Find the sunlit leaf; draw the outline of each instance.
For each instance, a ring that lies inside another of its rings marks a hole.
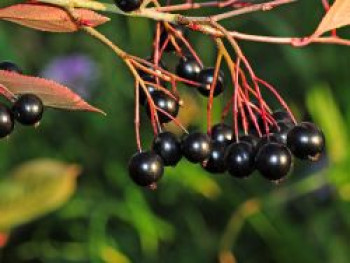
[[[76,179],[81,170],[79,166],[72,164],[68,164],[48,159],[39,159],[23,164],[16,169],[4,180],[0,182],[0,231],[8,230],[14,227],[28,222],[38,217],[55,210],[65,203],[72,195],[76,188]]]
[[[350,25],[350,1],[348,0],[336,0],[330,9],[324,17],[318,27],[315,33],[314,34],[315,36],[319,36],[333,29],[336,29],[345,26]]]
[[[1,19],[16,23],[24,26],[43,31],[56,32],[73,32],[79,30],[79,26],[65,10],[61,8],[53,6],[38,4],[18,4],[0,9],[0,19]],[[76,9],[74,15],[78,18],[81,25],[87,25],[93,27],[106,23],[110,19],[90,10],[82,9]]]
[[[68,88],[56,82],[49,80],[41,78],[23,75],[18,73],[0,70],[0,84],[6,87],[6,89],[15,94],[33,93],[34,94],[41,98],[44,104],[51,107],[69,110],[76,110],[89,111],[103,113],[101,110],[94,107],[89,104],[85,101],[77,94]]]

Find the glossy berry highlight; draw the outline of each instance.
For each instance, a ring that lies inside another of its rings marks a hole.
[[[210,93],[210,88],[214,81],[214,78],[215,68],[206,68],[202,70],[201,71],[198,77],[198,82],[202,83],[198,90],[203,96],[209,97]],[[214,90],[213,96],[215,97],[222,93],[224,90],[224,73],[220,70],[219,70],[216,83]]]
[[[227,146],[220,143],[214,142],[213,142],[208,160],[203,163],[203,168],[207,171],[214,174],[223,173],[225,172],[227,168],[226,166],[225,157],[226,150]]]
[[[179,162],[182,157],[181,146],[180,142],[174,134],[170,132],[162,132],[157,135],[153,142],[152,148],[154,152],[158,154],[162,159],[165,166],[175,166]]]
[[[144,186],[149,186],[155,183],[163,176],[164,170],[164,165],[162,159],[156,153],[148,151],[143,152],[139,152],[133,155],[129,162],[129,174],[131,178],[137,185]]]
[[[228,145],[227,144],[231,143],[233,136],[233,132],[230,126],[227,125],[223,123],[221,123],[214,125],[211,129],[211,138],[213,142],[215,142]]]
[[[157,109],[158,116],[160,123],[167,123],[171,121],[172,121],[171,116],[175,119],[178,114],[179,110],[179,103],[173,98],[163,92],[159,90],[153,91],[151,96],[153,100],[155,107],[159,108],[160,110]],[[151,114],[150,107],[147,103],[147,113],[150,118],[151,118]]]
[[[7,136],[13,131],[14,127],[14,119],[13,115],[11,111],[6,105],[2,104],[0,104],[0,138],[6,137]]]
[[[186,159],[193,163],[199,163],[204,161],[209,158],[211,151],[212,146],[211,143],[210,137],[206,134],[198,132],[194,132],[187,135],[183,138],[181,145],[183,154]]]
[[[256,156],[255,160],[255,164],[257,169],[261,175],[269,180],[274,181],[278,181],[286,177],[291,168],[292,162],[292,156],[290,150],[284,145],[277,143],[268,143],[262,146],[259,150]]]
[[[202,68],[201,66],[194,58],[190,57],[182,57],[179,62],[179,63],[176,68],[176,73],[179,77],[193,81],[197,82],[199,74],[201,72]]]
[[[20,123],[24,125],[28,125],[28,126],[37,124],[42,118],[43,113],[44,109],[43,103],[40,98],[33,94],[24,94],[19,97],[14,103],[12,109],[13,115],[14,113],[14,118]]]
[[[254,150],[252,145],[246,142],[238,142],[230,145],[227,150],[227,154],[225,159],[228,171],[233,176],[239,178],[244,178],[249,176],[254,170]]]
[[[311,123],[307,122],[302,122],[290,130],[287,136],[287,144],[290,149],[294,155],[298,158],[303,159],[307,159],[315,161],[319,158],[321,153],[324,151],[325,145],[325,138],[323,132],[315,125]]]

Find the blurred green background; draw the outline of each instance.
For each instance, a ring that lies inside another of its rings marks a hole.
[[[350,47],[323,45],[315,45],[301,49],[284,46],[241,42],[242,47],[259,76],[271,82],[282,94],[300,120],[313,120],[324,130],[327,140],[327,154],[317,163],[295,162],[294,171],[285,182],[275,185],[255,174],[247,180],[237,180],[227,175],[214,176],[185,161],[173,169],[167,169],[157,191],[149,191],[135,186],[128,177],[127,170],[128,159],[136,150],[133,126],[133,79],[121,60],[95,40],[83,33],[67,34],[42,33],[2,21],[0,25],[0,60],[11,60],[17,63],[30,75],[52,74],[53,68],[69,66],[69,57],[83,57],[81,64],[92,66],[94,78],[85,72],[71,83],[88,101],[107,112],[107,118],[96,114],[47,110],[39,129],[18,127],[10,138],[0,142],[0,217],[17,218],[18,223],[13,222],[0,231],[10,233],[8,242],[0,251],[0,262],[114,262],[118,263],[139,262],[225,262],[280,262],[287,263],[350,262],[350,157],[349,153],[350,109]],[[287,36],[301,36],[309,34],[315,29],[323,13],[320,1],[304,1],[261,14],[249,15],[224,22],[228,28],[256,34]],[[153,21],[112,16],[112,21],[99,29],[128,52],[143,57],[150,55],[154,25]],[[192,103],[186,121],[192,125],[205,128],[205,101],[182,85],[179,89]],[[26,171],[29,175],[16,177],[10,172],[23,163],[38,158],[49,158],[63,162],[40,161],[38,166],[52,167],[55,180],[42,178],[35,171]],[[214,64],[216,52],[210,38],[193,32],[189,37],[208,67]],[[145,149],[149,146],[153,136],[146,115],[142,113],[142,137]],[[82,167],[82,173],[77,179],[77,189],[74,185],[77,169],[73,170],[65,163],[75,163]],[[171,70],[176,64],[177,58],[171,56],[165,61]],[[44,214],[38,219],[22,224],[30,219],[32,213]],[[219,112],[224,101],[217,99],[215,113]],[[15,1],[2,0],[0,8]],[[339,31],[345,37],[350,38],[349,30]],[[74,192],[73,197],[60,206]]]

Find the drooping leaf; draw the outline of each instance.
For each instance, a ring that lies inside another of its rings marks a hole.
[[[24,164],[20,166],[6,179],[0,182],[0,231],[8,231],[14,227],[28,222],[34,219],[57,209],[69,199],[75,191],[76,185],[76,179],[80,172],[80,167],[76,165],[68,164],[48,159],[39,159]]]
[[[6,20],[12,22],[35,29],[43,31],[56,32],[73,32],[78,30],[79,26],[65,10],[59,7],[40,4],[17,4],[0,9],[0,19]],[[93,11],[85,9],[76,9],[74,15],[78,18],[81,25],[85,25],[95,27],[105,23],[109,21],[109,18],[101,15]]]
[[[56,108],[70,110],[78,110],[96,112],[103,113],[101,110],[92,106],[85,101],[77,94],[72,91],[68,88],[56,82],[42,78],[29,76],[7,71],[0,70],[0,84],[4,86],[8,90],[14,94],[18,94],[31,93],[36,95],[42,99],[44,105]]]
[[[314,34],[316,37],[321,35],[333,29],[336,29],[345,26],[350,25],[350,1],[348,0],[336,0],[330,9],[326,14],[322,20]]]

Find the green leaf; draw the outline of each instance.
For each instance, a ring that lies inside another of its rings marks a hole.
[[[5,179],[0,182],[0,230],[9,230],[14,227],[28,222],[38,217],[55,210],[65,203],[72,195],[76,188],[76,179],[81,170],[79,166],[72,164],[68,164],[48,159],[37,159],[24,164],[18,167]]]

